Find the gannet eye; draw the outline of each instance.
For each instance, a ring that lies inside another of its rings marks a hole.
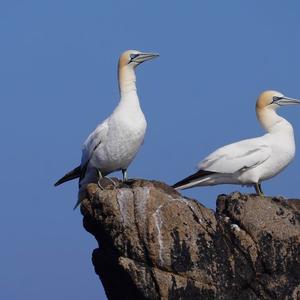
[[[131,62],[135,62],[134,59],[140,55],[138,54],[133,54],[133,53],[129,55],[130,59],[128,63],[129,65]]]
[[[274,103],[280,105],[279,102],[282,98],[283,100],[283,97],[277,96],[273,96],[273,101],[269,104],[273,104]]]
[[[131,61],[139,55],[140,54],[130,54],[130,60],[131,58],[130,62]]]

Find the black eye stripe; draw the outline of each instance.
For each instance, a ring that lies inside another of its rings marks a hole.
[[[139,54],[130,54],[130,58],[132,59],[136,58]]]
[[[273,98],[273,102],[275,102],[282,99],[284,98],[279,96],[274,96]]]

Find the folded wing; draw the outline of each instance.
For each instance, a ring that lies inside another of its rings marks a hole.
[[[100,145],[100,144],[104,142],[106,138],[108,130],[108,119],[106,119],[106,120],[96,127],[96,128],[88,137],[84,143],[82,149],[82,154],[81,165],[82,169],[86,169],[87,165],[91,158],[94,152]]]
[[[198,169],[212,172],[223,173],[231,174],[239,171],[243,171],[257,166],[264,162],[270,157],[272,152],[271,147],[257,139],[250,139],[228,145],[218,149],[203,160],[198,164]]]

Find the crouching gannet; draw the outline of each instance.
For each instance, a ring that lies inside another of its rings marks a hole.
[[[198,164],[198,171],[173,185],[177,189],[186,189],[198,186],[206,186],[222,184],[230,184],[253,185],[258,195],[263,195],[261,184],[262,181],[272,178],[283,170],[292,160],[295,154],[295,145],[293,129],[292,125],[282,117],[277,114],[276,110],[280,107],[285,105],[300,104],[299,100],[289,98],[276,91],[264,91],[258,98],[256,105],[256,112],[258,120],[267,133],[260,137],[244,140],[221,147],[208,156]]]
[[[147,124],[139,103],[139,99],[137,94],[135,68],[145,61],[155,58],[159,54],[151,53],[144,53],[134,50],[128,50],[119,57],[118,74],[120,97],[120,102],[111,115],[100,124],[96,128],[88,137],[83,145],[81,164],[77,167],[65,175],[54,184],[56,186],[73,179],[79,178],[80,186],[89,182],[96,175],[100,179],[112,172],[121,170],[123,175],[123,180],[126,180],[127,176],[126,172],[128,167],[133,160],[143,142]]]

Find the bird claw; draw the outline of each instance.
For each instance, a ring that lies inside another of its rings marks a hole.
[[[117,188],[117,184],[116,181],[109,177],[106,178],[113,184],[114,188]]]
[[[98,179],[97,183],[98,187],[102,190],[104,190],[104,187],[100,184],[102,183],[100,183],[103,178],[103,177],[100,170],[99,169],[97,170],[98,174]]]
[[[102,178],[100,179],[99,179],[97,183],[98,187],[102,190],[104,190],[104,188],[101,184],[100,182]]]
[[[101,183],[102,180],[105,179],[109,181],[113,185],[114,189],[116,189],[118,185],[118,181],[117,183],[114,179],[107,177],[102,177],[101,179],[100,177],[97,183],[98,187],[102,190],[106,189],[104,188],[107,187],[108,183],[104,181],[104,187]]]

